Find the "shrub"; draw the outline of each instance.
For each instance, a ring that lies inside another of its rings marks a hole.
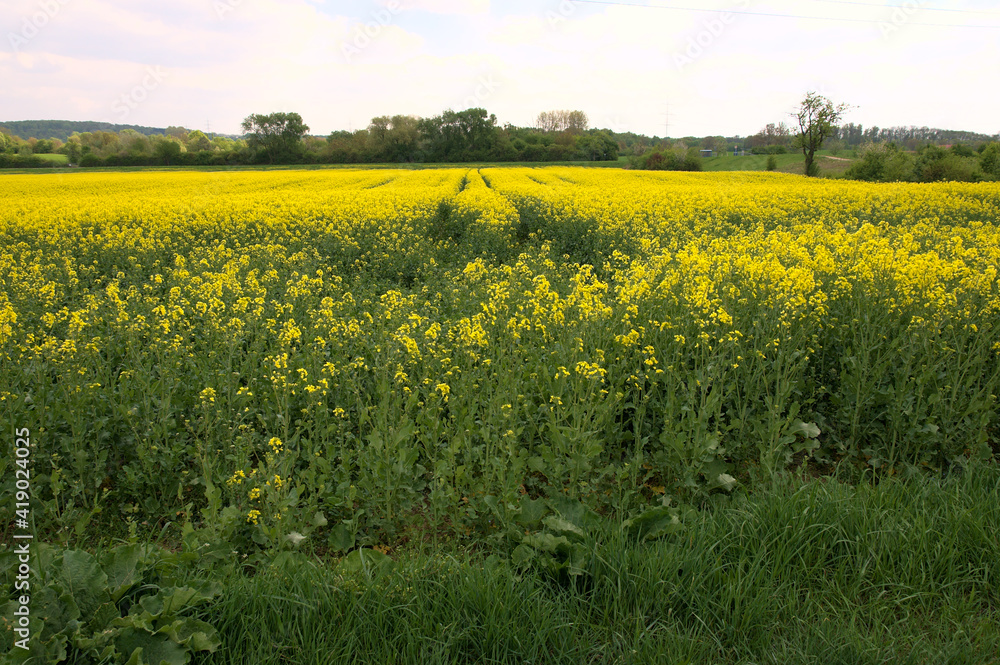
[[[867,143],[860,149],[858,161],[849,168],[845,174],[847,178],[872,182],[891,182],[908,180],[913,168],[910,159],[893,143]]]
[[[913,171],[914,179],[920,182],[936,182],[940,181],[963,182],[969,182],[975,179],[975,164],[974,160],[963,158],[938,146],[928,145],[920,151]]]
[[[1000,178],[1000,143],[996,142],[991,142],[984,149],[980,157],[980,168],[985,175],[995,178]]]
[[[675,150],[660,151],[662,150],[655,150],[640,157],[634,161],[635,168],[649,170],[698,171],[703,170],[702,161],[697,149],[691,148],[685,154]]]
[[[75,663],[90,662],[168,663],[178,665],[189,662],[191,653],[201,651],[214,652],[221,644],[214,627],[190,616],[197,607],[209,603],[219,592],[218,586],[208,581],[183,583],[176,574],[183,560],[193,560],[193,553],[173,554],[154,546],[132,544],[118,547],[97,557],[85,551],[41,547],[37,553],[43,565],[32,582],[32,638],[25,649],[14,648],[15,635],[9,631],[0,631],[0,647],[10,655],[3,662]],[[14,553],[4,553],[7,589],[13,589]],[[19,603],[12,596],[5,606],[4,616],[12,616]]]

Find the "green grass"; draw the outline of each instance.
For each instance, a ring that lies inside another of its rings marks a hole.
[[[656,542],[636,543],[611,522],[591,533],[589,569],[573,583],[558,582],[534,568],[520,569],[511,563],[506,543],[496,542],[478,553],[403,555],[392,565],[368,575],[347,572],[326,561],[300,556],[250,576],[228,567],[221,599],[200,617],[218,627],[224,647],[204,663],[823,663],[997,663],[1000,647],[1000,472],[995,465],[944,481],[921,478],[852,486],[830,479],[803,481],[786,478],[775,486],[708,505],[678,533]]]
[[[534,168],[556,166],[577,166],[599,168],[622,168],[628,165],[628,159],[623,157],[616,161],[511,162],[438,163],[320,164],[290,164],[270,165],[264,164],[224,166],[157,166],[85,167],[75,171],[79,173],[118,172],[166,172],[189,171],[197,172],[238,171],[313,170],[353,170],[400,169],[407,170],[469,168],[506,168],[523,167]],[[47,169],[15,169],[0,169],[0,174],[50,173]],[[53,157],[52,161],[61,165],[68,165],[68,158],[64,155],[37,155],[43,158]]]
[[[48,154],[36,154],[35,156],[52,163],[61,166],[68,166],[69,162],[68,155],[50,153]]]
[[[704,171],[765,171],[769,155],[756,155],[734,156],[730,154],[723,154],[702,160]],[[836,157],[824,150],[817,153],[818,160],[822,175],[841,175],[853,161],[842,152]],[[782,155],[775,155],[778,172],[804,174],[804,156],[800,153],[790,153]]]

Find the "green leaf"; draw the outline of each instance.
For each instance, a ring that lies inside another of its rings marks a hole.
[[[805,438],[810,439],[814,439],[819,437],[821,433],[820,428],[814,423],[806,423],[800,420],[796,420],[792,424],[789,430],[790,433],[795,434],[799,434]]]
[[[639,515],[624,522],[622,527],[626,532],[634,537],[647,540],[679,532],[684,528],[680,518],[678,509],[673,506],[660,506],[648,510]]]
[[[28,643],[28,650],[16,648],[0,657],[0,663],[22,663],[26,665],[33,665],[37,663],[62,663],[66,661],[68,639],[66,634],[62,633],[51,636],[43,642],[40,638],[41,633],[40,626],[32,631],[32,636]]]
[[[533,500],[524,496],[519,503],[520,513],[515,520],[518,524],[527,528],[532,528],[537,526],[549,511],[545,501],[541,499]]]
[[[322,512],[317,512],[313,517],[310,523],[312,526],[317,528],[327,526],[328,520]]]
[[[87,632],[91,634],[98,634],[110,627],[112,621],[121,617],[121,612],[113,601],[101,605],[97,610],[87,625]]]
[[[738,483],[734,477],[728,474],[724,473],[718,476],[715,481],[717,486],[728,492],[732,490]]]
[[[346,551],[354,547],[355,541],[355,536],[351,529],[346,524],[339,524],[331,530],[328,540],[328,544],[336,551]]]
[[[140,580],[139,564],[144,558],[144,545],[134,544],[116,548],[102,556],[101,565],[107,576],[107,584],[112,601],[116,602],[135,584]]]
[[[535,557],[536,551],[531,547],[522,543],[512,552],[512,562],[517,566],[526,566]]]
[[[587,536],[585,531],[567,520],[556,516],[550,516],[543,519],[543,524],[548,528],[560,536],[564,536],[571,540],[579,542],[585,541]]]
[[[209,581],[205,581],[196,586],[174,587],[163,589],[155,595],[143,597],[139,602],[140,606],[155,618],[165,618],[173,616],[180,611],[214,598],[219,592],[218,586]]]
[[[194,651],[206,651],[213,652],[222,644],[214,627],[205,622],[190,618],[182,618],[175,621],[159,629],[157,633],[167,635],[176,643],[185,646]]]
[[[67,550],[63,554],[61,577],[80,610],[81,616],[86,617],[92,616],[99,606],[110,599],[107,589],[108,585],[108,577],[101,568],[95,557],[86,552],[75,550]]]
[[[127,665],[180,665],[186,665],[190,657],[188,650],[173,641],[165,635],[144,633],[128,629],[115,641],[116,648],[123,654],[130,654]]]
[[[601,520],[600,516],[593,510],[578,501],[565,496],[557,496],[548,500],[549,505],[565,519],[580,528],[585,530],[593,528],[599,525]]]
[[[386,555],[374,550],[361,548],[351,553],[341,561],[338,565],[344,572],[351,573],[363,572],[366,576],[370,576],[384,569],[391,567],[393,563],[391,559]]]
[[[523,544],[534,548],[542,552],[555,553],[561,549],[564,551],[568,550],[570,546],[570,542],[565,536],[556,536],[550,533],[544,532],[536,534],[529,534],[524,537]]]

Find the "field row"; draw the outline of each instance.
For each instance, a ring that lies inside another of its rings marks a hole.
[[[396,171],[7,175],[0,190],[0,407],[6,420],[40,433],[38,489],[51,525],[76,524],[103,511],[153,523],[178,514],[217,522],[231,542],[279,543],[293,530],[339,547],[393,540],[416,522],[483,533],[542,497],[567,496],[599,510],[635,511],[670,496],[687,501],[732,488],[754,469],[769,473],[806,461],[818,467],[843,463],[883,470],[946,469],[992,455],[998,446],[1000,185],[882,185],[810,180],[773,174],[664,174],[551,168]]]

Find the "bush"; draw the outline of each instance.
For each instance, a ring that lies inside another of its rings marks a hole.
[[[960,157],[972,157],[976,155],[976,153],[970,145],[957,143],[952,145],[950,149],[951,153]]]
[[[768,156],[766,167],[766,171],[775,171],[777,168],[777,159],[773,154]]]
[[[976,164],[974,160],[961,157],[938,146],[928,145],[920,151],[913,171],[914,179],[920,182],[937,182],[941,181],[960,182],[968,182],[977,180],[975,170]]]
[[[44,564],[31,581],[33,610],[31,618],[34,634],[25,649],[16,648],[12,631],[0,631],[0,649],[8,654],[3,662],[73,663],[90,662],[168,663],[180,665],[188,663],[193,652],[214,652],[221,645],[215,627],[191,616],[199,607],[210,603],[219,592],[217,585],[208,581],[182,582],[181,564],[198,559],[194,553],[174,554],[154,546],[131,544],[108,551],[98,557],[81,550],[62,550],[41,545],[37,555]],[[15,555],[9,552],[2,555],[8,589],[12,589]],[[5,607],[4,616],[12,616],[19,604],[12,593]]]
[[[697,149],[691,148],[685,153],[675,150],[669,150],[665,151],[655,150],[638,158],[633,161],[634,168],[650,170],[699,171],[703,170],[702,160]]]
[[[0,153],[0,168],[51,168],[55,166],[55,163],[51,162],[32,154],[26,155],[22,155],[7,153]]]
[[[1000,178],[1000,143],[994,142],[990,142],[982,152],[980,158],[980,168],[984,175],[994,178]]]
[[[845,172],[845,177],[852,179],[873,182],[892,182],[908,180],[912,171],[911,159],[893,143],[867,143],[859,151],[859,159]]]
[[[772,155],[787,154],[788,152],[787,147],[780,145],[770,145],[768,146],[762,146],[756,147],[751,150],[751,153],[755,155]]]

